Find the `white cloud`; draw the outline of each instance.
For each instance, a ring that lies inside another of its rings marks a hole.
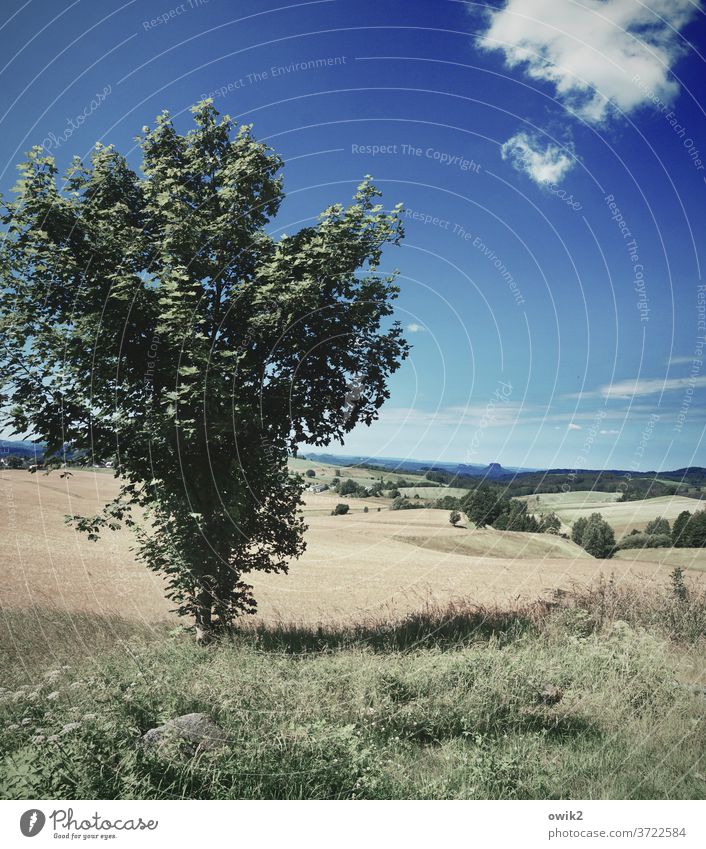
[[[685,391],[689,386],[693,389],[706,387],[706,376],[665,379],[658,378],[652,379],[630,379],[618,382],[601,387],[600,394],[609,398],[630,398],[680,390]]]
[[[674,356],[669,359],[668,364],[672,365],[693,364],[696,358],[693,356]]]
[[[620,433],[620,431],[616,429],[603,429],[598,432],[602,435],[616,435]]]
[[[518,132],[501,146],[501,153],[503,160],[509,160],[518,171],[525,172],[536,184],[545,185],[558,183],[573,166],[575,160],[565,152],[567,148],[563,149],[553,144],[544,144],[536,137],[524,132]]]
[[[581,426],[576,424],[572,422],[571,421],[568,425],[568,429],[571,430],[582,430]]]
[[[507,0],[504,7],[489,13],[489,27],[478,43],[485,49],[502,51],[509,67],[524,66],[529,77],[550,83],[555,87],[556,96],[590,122],[601,122],[616,108],[626,113],[646,104],[666,104],[677,94],[678,84],[671,78],[670,69],[684,50],[677,33],[701,10],[700,0],[566,0]]]
[[[407,332],[412,333],[416,333],[425,331],[426,329],[425,327],[417,323],[411,322],[413,323],[408,324],[406,328]]]

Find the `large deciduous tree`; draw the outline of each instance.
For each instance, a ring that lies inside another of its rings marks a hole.
[[[168,576],[168,593],[179,613],[194,617],[201,638],[255,607],[251,588],[242,578],[254,570],[282,572],[303,551],[300,480],[287,474],[287,458],[302,442],[322,446],[341,439],[358,423],[371,424],[388,395],[387,380],[408,353],[400,326],[390,318],[397,291],[393,275],[378,271],[384,246],[402,239],[400,206],[388,213],[377,203],[378,192],[366,177],[350,206],[332,205],[310,226],[275,239],[266,229],[283,199],[280,158],[244,126],[237,129],[206,100],[193,108],[194,127],[182,136],[166,112],[139,139],[143,156],[141,177],[114,148],[96,145],[87,163],[75,158],[60,186],[54,159],[35,147],[21,166],[15,199],[3,206],[5,233],[0,253],[3,415],[16,429],[47,441],[49,454],[69,448],[94,463],[113,458],[121,494],[97,517],[74,518],[95,539],[103,527],[128,523],[138,531],[138,554],[147,566]],[[138,526],[133,507],[146,512],[148,525]]]

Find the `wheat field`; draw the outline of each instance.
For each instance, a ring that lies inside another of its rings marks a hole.
[[[673,565],[649,552],[599,562],[571,542],[558,537],[450,526],[446,510],[389,511],[385,499],[349,499],[353,512],[344,516],[330,516],[331,509],[340,499],[334,493],[306,494],[307,550],[301,559],[291,564],[289,575],[252,575],[261,623],[327,624],[396,617],[430,603],[442,604],[463,597],[478,603],[514,603],[589,584],[600,576],[613,574],[619,583],[635,576],[644,582],[662,582]],[[117,482],[104,470],[74,472],[70,477],[5,470],[0,475],[0,513],[5,531],[0,542],[0,605],[5,608],[54,607],[64,610],[119,615],[148,622],[169,617],[169,603],[164,599],[162,579],[135,561],[131,551],[132,537],[128,531],[107,532],[98,543],[90,543],[63,521],[66,514],[92,515],[117,492]],[[645,515],[659,511],[644,504]],[[704,575],[697,566],[693,575]]]

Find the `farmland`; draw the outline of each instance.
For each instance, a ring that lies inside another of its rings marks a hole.
[[[578,491],[558,494],[542,494],[538,496],[526,496],[521,499],[527,501],[529,510],[554,511],[567,527],[581,517],[588,517],[591,513],[599,512],[613,528],[617,537],[624,535],[634,528],[641,530],[645,528],[648,522],[660,515],[666,518],[672,523],[679,513],[685,510],[692,512],[699,509],[703,505],[697,500],[680,496],[664,496],[637,501],[617,502],[619,494],[594,491]]]
[[[352,511],[347,516],[331,516],[331,510],[341,499],[334,492],[306,493],[307,550],[301,559],[291,564],[289,575],[261,574],[251,576],[259,603],[258,622],[349,623],[373,617],[402,615],[430,602],[443,603],[462,597],[489,604],[535,599],[613,573],[620,582],[636,577],[649,582],[664,580],[671,567],[648,557],[617,558],[609,562],[595,560],[574,544],[557,536],[450,527],[447,510],[389,511],[389,498],[347,499]],[[0,601],[3,607],[55,606],[67,610],[113,614],[150,621],[169,616],[161,579],[134,560],[130,550],[132,539],[128,531],[106,532],[98,543],[91,543],[64,523],[66,513],[94,514],[118,489],[111,474],[100,470],[75,472],[70,478],[8,470],[0,474],[0,503],[7,532],[0,543],[3,572]],[[599,505],[606,516],[615,509],[626,527],[634,522],[639,511],[644,523],[666,507],[648,502]],[[597,501],[586,504],[573,492],[570,506],[562,508],[564,520],[599,508]],[[557,496],[548,496],[541,506],[557,503]]]
[[[81,471],[68,478],[16,471],[0,473],[0,517],[6,532],[0,542],[0,661],[4,674],[0,696],[0,796],[7,798],[320,798],[324,799],[447,798],[702,798],[706,790],[701,763],[706,743],[703,721],[705,597],[702,553],[684,550],[628,552],[602,562],[562,537],[450,526],[446,510],[390,510],[388,498],[347,499],[353,511],[344,517],[329,515],[339,497],[331,492],[306,493],[307,553],[284,575],[257,575],[253,580],[260,610],[231,636],[207,648],[198,647],[169,612],[161,580],[132,559],[129,534],[120,530],[90,544],[63,523],[65,513],[93,513],[117,488],[110,473]],[[192,759],[177,751],[139,753],[134,744],[141,734],[170,718],[194,711],[207,713],[225,730],[228,746]],[[687,569],[685,598],[671,590],[669,573],[676,563]],[[568,512],[588,505],[574,494]]]

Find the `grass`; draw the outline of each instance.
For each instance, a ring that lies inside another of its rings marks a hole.
[[[89,614],[74,616],[47,611],[4,611],[0,661],[4,689],[0,697],[0,796],[13,798],[702,798],[706,790],[703,667],[706,597],[694,587],[684,601],[668,588],[640,590],[603,582],[588,590],[510,609],[457,604],[427,608],[393,622],[371,621],[348,627],[249,626],[205,650],[172,624],[152,627]],[[204,711],[222,726],[230,742],[222,749],[193,756],[181,751],[146,751],[137,745],[141,733],[176,715]],[[561,700],[549,705],[540,693],[547,682],[561,689]]]
[[[617,501],[619,494],[594,491],[576,491],[567,493],[541,494],[537,503],[537,496],[525,496],[521,499],[528,502],[528,508],[531,512],[540,511],[554,511],[565,525],[571,526],[579,517],[587,517],[594,512],[600,512],[603,517],[613,528],[618,538],[633,528],[644,529],[649,522],[660,515],[672,522],[684,510],[694,511],[700,508],[700,502],[683,496],[661,496],[637,501],[621,502]]]

